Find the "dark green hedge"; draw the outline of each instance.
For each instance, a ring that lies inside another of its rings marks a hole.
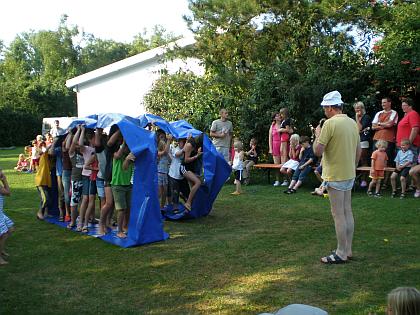
[[[30,113],[22,112],[16,112],[9,108],[0,108],[0,147],[19,146],[25,145],[29,144],[29,141],[35,138],[37,134],[41,134],[42,124],[42,118],[34,115]]]

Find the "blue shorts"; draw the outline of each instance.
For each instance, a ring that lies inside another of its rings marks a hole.
[[[158,173],[158,185],[161,186],[165,186],[165,188],[168,184],[168,174],[164,173]]]
[[[355,178],[352,179],[340,181],[325,181],[325,187],[330,188],[341,191],[348,191],[352,189],[354,184]]]
[[[83,193],[82,193],[84,196],[89,195],[96,195],[97,191],[96,185],[96,181],[91,181],[88,176],[82,176],[83,188]]]
[[[99,178],[97,178],[96,181],[96,186],[98,195],[100,198],[104,198],[105,196],[105,181],[103,179]]]

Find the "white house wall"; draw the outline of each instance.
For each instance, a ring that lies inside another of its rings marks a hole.
[[[159,70],[166,67],[169,73],[174,73],[180,69],[192,71],[198,75],[202,75],[204,72],[203,68],[199,65],[199,60],[193,59],[189,59],[185,61],[179,59],[169,62],[164,65],[158,63],[157,59],[152,59],[139,65],[124,69],[82,84],[78,86],[77,96],[78,110],[78,117],[84,117],[92,114],[109,113],[120,113],[135,117],[144,113],[145,111],[143,100],[144,96],[149,92],[154,82],[160,75]]]

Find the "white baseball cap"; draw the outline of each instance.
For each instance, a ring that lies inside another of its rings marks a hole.
[[[321,104],[321,106],[330,106],[343,104],[343,102],[341,98],[341,94],[337,91],[333,91],[324,95],[323,100]]]

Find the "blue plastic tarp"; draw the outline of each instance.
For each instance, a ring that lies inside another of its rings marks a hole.
[[[120,114],[93,115],[85,118],[79,118],[72,122],[70,128],[83,123],[89,128],[107,128],[117,124],[130,150],[136,157],[134,172],[134,177],[129,226],[127,238],[123,239],[116,237],[115,233],[110,233],[99,238],[122,247],[128,247],[165,240],[170,236],[163,230],[163,220],[159,203],[157,173],[157,152],[155,132],[144,129],[149,124],[153,124],[178,139],[185,138],[189,135],[196,136],[201,134],[202,132],[193,128],[188,122],[182,120],[170,123],[158,116],[147,114],[135,118]],[[221,155],[217,151],[208,137],[204,133],[203,138],[203,159],[204,181],[194,197],[192,205],[192,211],[174,214],[167,210],[166,216],[173,220],[188,218],[196,218],[208,215],[217,196],[231,172],[231,168]],[[57,219],[49,219],[53,223],[57,223]],[[95,236],[96,231],[89,233]]]

